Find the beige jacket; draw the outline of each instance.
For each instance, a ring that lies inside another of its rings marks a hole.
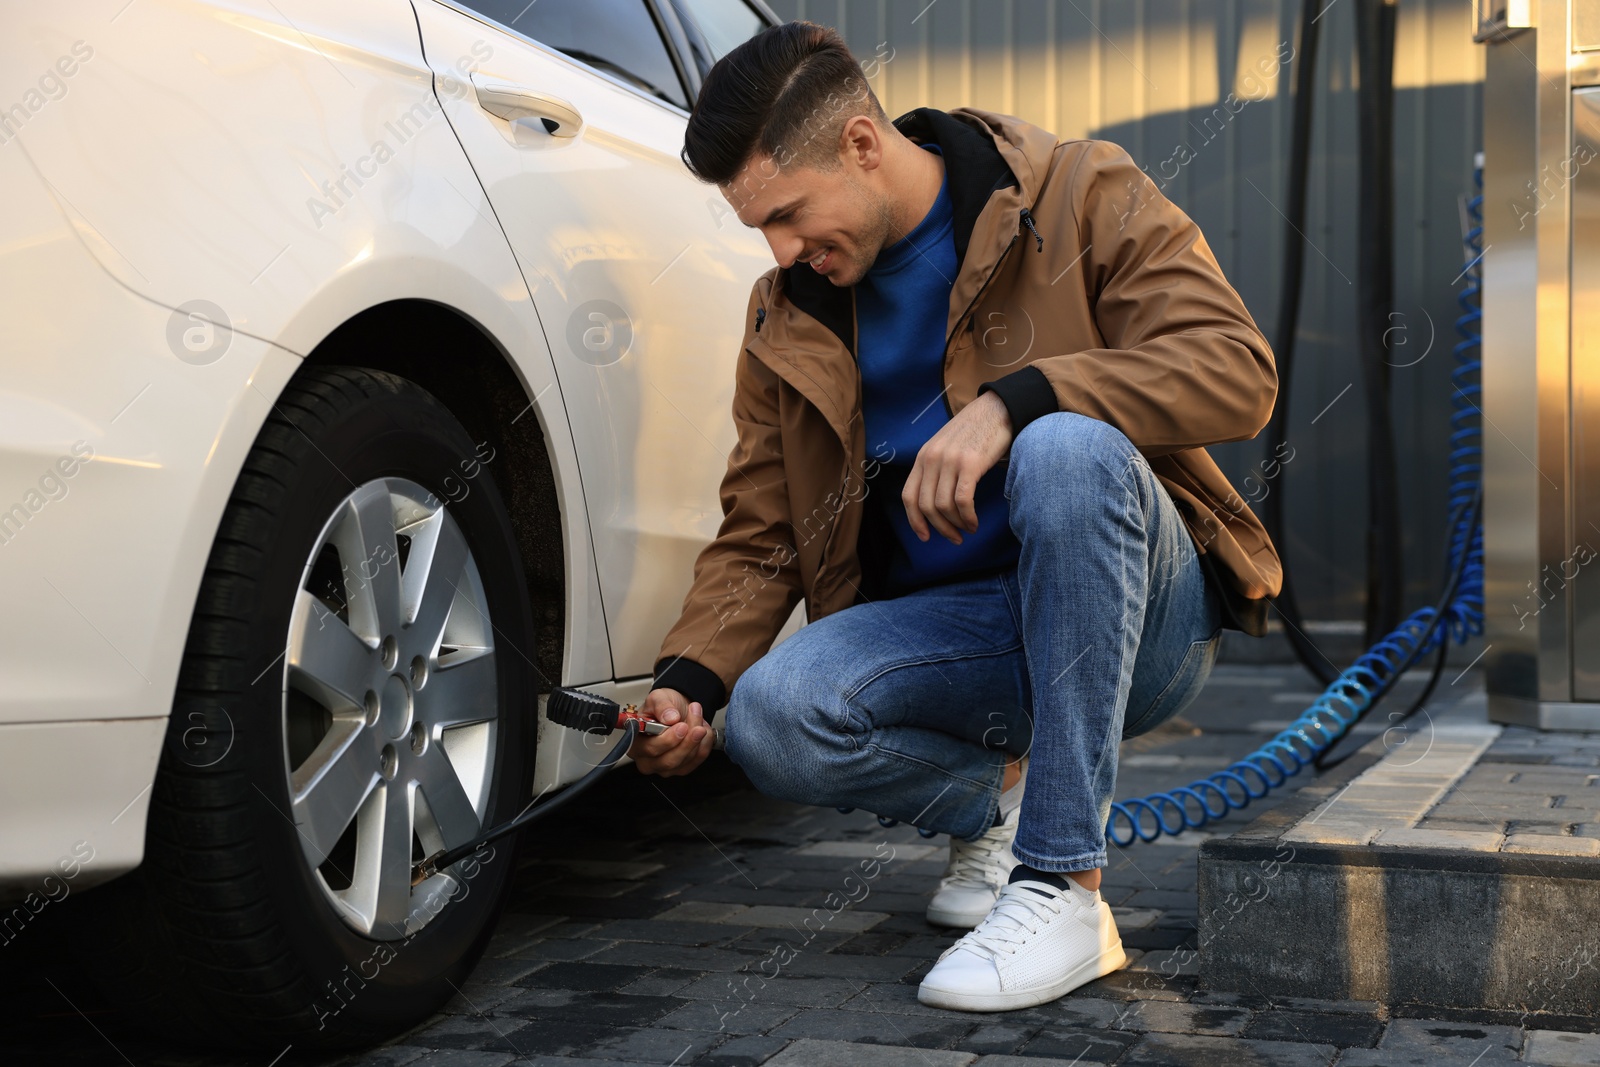
[[[1204,449],[1205,445],[1251,438],[1267,423],[1277,389],[1272,352],[1192,221],[1162,195],[1122,149],[1106,141],[1066,140],[1016,118],[963,107],[948,113],[922,108],[895,121],[908,138],[940,145],[955,212],[956,254],[961,265],[950,298],[944,368],[947,407],[953,415],[987,387],[1005,401],[1015,431],[1046,412],[1073,411],[1114,425],[1138,447],[1180,510],[1235,628],[1264,631],[1264,600],[1280,590],[1281,564],[1262,526]],[[881,465],[864,442],[852,288],[838,289],[805,266],[763,274],[751,293],[732,409],[738,435],[720,491],[724,517],[718,535],[699,555],[681,616],[663,640],[654,679],[713,710],[723,704],[739,676],[764,653],[800,598],[811,622],[866,599],[859,541],[869,483]]]

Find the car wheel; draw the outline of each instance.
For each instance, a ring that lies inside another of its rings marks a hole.
[[[169,732],[152,797],[145,862],[133,875],[115,884],[125,966],[114,977],[123,1001],[130,981],[147,984],[156,1018],[229,1043],[338,1047],[374,1041],[420,1022],[452,996],[485,948],[515,865],[503,841],[413,887],[412,864],[514,814],[525,803],[536,687],[526,652],[533,629],[512,523],[491,477],[492,445],[473,441],[452,414],[419,386],[389,374],[357,368],[306,368],[277,401],[238,480],[211,551],[190,630]]]

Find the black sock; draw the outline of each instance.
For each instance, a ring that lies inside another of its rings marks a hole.
[[[1019,863],[1011,872],[1008,883],[1014,883],[1025,880],[1044,883],[1058,888],[1064,891],[1068,890],[1072,887],[1073,883],[1065,874],[1053,872],[1044,872]]]

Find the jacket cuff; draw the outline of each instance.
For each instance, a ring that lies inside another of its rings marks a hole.
[[[1049,381],[1039,368],[1031,364],[994,381],[982,383],[977,391],[978,395],[991,390],[1000,398],[1008,411],[1013,436],[1019,434],[1024,427],[1036,419],[1059,410],[1054,391]]]
[[[707,723],[712,723],[716,711],[726,703],[726,688],[720,677],[714,672],[693,660],[679,656],[663,658],[655,664],[653,688],[671,688],[683,693],[689,701],[700,703]]]

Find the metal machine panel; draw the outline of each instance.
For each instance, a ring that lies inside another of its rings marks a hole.
[[[1600,183],[1600,87],[1572,93],[1573,151],[1561,176],[1571,181],[1571,361],[1574,482],[1574,550],[1553,572],[1547,569],[1540,583],[1566,587],[1572,604],[1573,658],[1573,695],[1576,700],[1600,700],[1600,253]]]

